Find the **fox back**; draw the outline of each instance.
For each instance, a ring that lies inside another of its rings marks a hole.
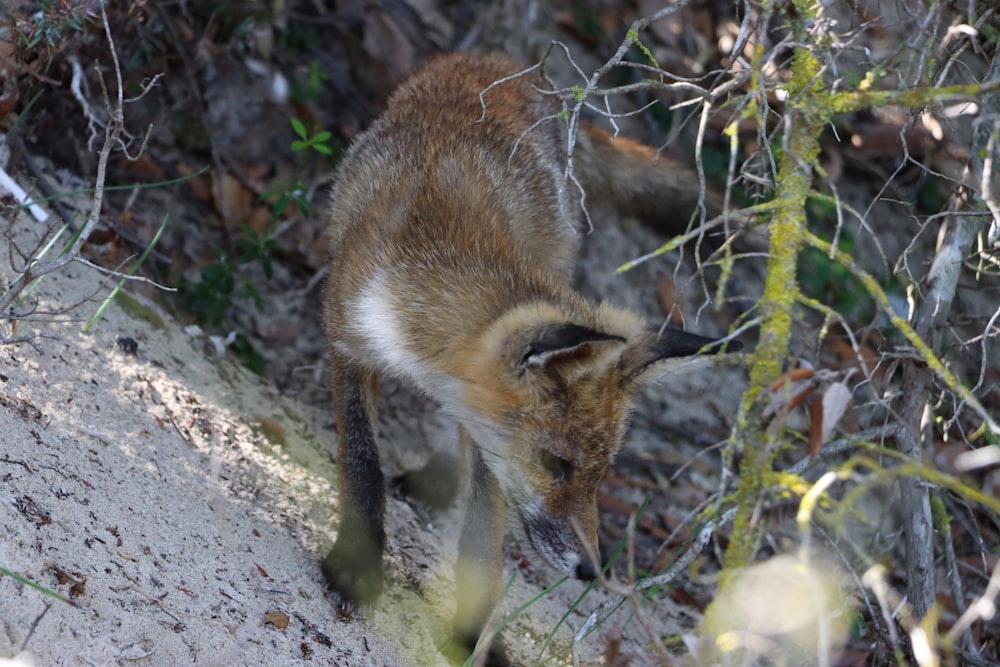
[[[658,375],[666,359],[719,349],[713,340],[675,330],[659,333],[633,312],[590,302],[571,288],[570,279],[581,223],[580,192],[566,178],[566,124],[551,100],[538,92],[539,80],[523,76],[489,87],[522,68],[506,57],[457,54],[438,58],[409,78],[390,98],[386,112],[352,145],[339,170],[330,213],[331,271],[324,298],[325,326],[330,345],[339,434],[339,461],[344,495],[340,534],[323,568],[333,590],[349,601],[371,599],[381,588],[381,551],[384,546],[382,480],[372,433],[375,384],[379,376],[396,376],[436,399],[474,446],[473,498],[460,547],[459,584],[486,576],[499,582],[504,513],[516,519],[536,551],[554,568],[575,578],[593,578],[597,569],[597,486],[623,442],[631,395],[640,384]],[[676,197],[691,201],[691,175],[677,176],[646,147],[588,127],[579,137],[574,169],[590,201],[610,202],[626,212],[667,220],[682,230],[691,206],[680,216]],[[492,582],[486,591],[459,605],[475,625],[484,622],[497,592]],[[460,634],[478,634],[479,627],[459,627]],[[502,651],[494,651],[493,664],[503,664]]]

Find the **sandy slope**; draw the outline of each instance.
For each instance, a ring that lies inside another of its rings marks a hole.
[[[139,661],[151,664],[273,664],[310,658],[343,664],[404,664],[373,620],[375,628],[339,621],[323,596],[315,556],[331,536],[328,519],[334,514],[333,467],[317,443],[328,435],[317,430],[320,416],[286,402],[266,383],[228,362],[213,363],[201,349],[201,340],[188,338],[165,316],[161,330],[112,308],[93,336],[82,334],[80,322],[34,325],[37,350],[27,345],[0,347],[0,429],[3,451],[0,466],[0,564],[43,585],[74,596],[80,608],[64,605],[8,578],[0,578],[0,656],[26,651],[40,664],[108,664]],[[40,295],[42,309],[81,301],[98,286],[89,270],[72,267],[64,274],[43,280]],[[127,336],[138,343],[137,354],[128,353],[116,340]],[[85,316],[94,310],[92,302],[74,312]]]

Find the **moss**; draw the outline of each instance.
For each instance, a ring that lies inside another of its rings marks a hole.
[[[738,507],[729,547],[725,554],[722,588],[725,589],[733,574],[753,561],[759,530],[752,522],[761,498],[773,481],[774,434],[768,432],[755,409],[765,388],[782,373],[788,357],[793,308],[801,296],[796,277],[797,258],[806,237],[806,204],[811,191],[812,167],[820,153],[819,136],[829,112],[823,105],[824,99],[819,93],[821,67],[816,58],[805,49],[800,49],[793,58],[793,75],[788,87],[793,103],[786,112],[794,116],[785,143],[787,150],[779,152],[774,215],[771,226],[767,269],[764,290],[760,303],[762,335],[750,360],[750,389],[744,397],[739,416],[744,450],[737,496]]]
[[[768,493],[802,493],[802,483],[773,471],[774,456],[784,441],[782,424],[763,417],[764,399],[771,383],[782,375],[789,359],[792,319],[797,304],[806,303],[814,307],[820,305],[803,295],[797,281],[798,258],[805,247],[813,246],[848,268],[856,279],[942,382],[968,404],[978,406],[978,400],[957,379],[902,317],[897,316],[879,282],[859,269],[849,253],[830,249],[829,244],[810,234],[807,225],[807,203],[812,195],[813,176],[819,172],[820,138],[823,130],[838,114],[891,105],[920,108],[952,99],[969,99],[998,88],[996,83],[917,88],[906,90],[872,90],[880,81],[880,72],[872,71],[851,90],[831,91],[824,79],[824,64],[813,49],[798,47],[793,54],[790,77],[783,89],[787,94],[784,113],[786,133],[774,151],[777,169],[773,199],[769,204],[772,215],[764,290],[756,311],[761,333],[756,349],[749,355],[749,388],[743,395],[729,451],[742,450],[738,485],[730,497],[737,504],[730,541],[724,555],[719,594],[733,586],[740,571],[753,562],[763,527],[759,520],[761,507]],[[868,467],[880,472],[873,479],[918,477],[990,507],[1000,506],[1000,501],[967,487],[957,489],[958,480],[908,460],[885,472],[873,461]],[[794,0],[790,26],[799,44],[810,43],[807,27],[818,11],[813,0]],[[750,91],[760,91],[764,52],[759,44],[752,57]],[[740,117],[754,117],[762,127],[765,121],[755,95],[751,95]],[[787,10],[765,3],[764,14]],[[839,469],[849,471],[856,461]]]
[[[940,103],[948,99],[964,99],[976,97],[986,92],[984,86],[979,84],[963,84],[950,86],[884,91],[869,90],[843,91],[825,96],[829,107],[830,115],[851,112],[868,108],[874,108],[894,105],[918,108]]]
[[[121,290],[119,290],[115,297],[115,301],[120,309],[126,314],[135,319],[147,322],[156,330],[161,330],[165,329],[165,324],[159,315],[153,308],[141,303],[132,296]]]
[[[258,429],[263,436],[272,444],[287,449],[288,443],[284,427],[276,420],[264,416],[256,418],[256,422]]]

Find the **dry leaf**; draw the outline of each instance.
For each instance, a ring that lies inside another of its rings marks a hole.
[[[55,571],[56,578],[59,584],[63,585],[67,583],[71,584],[69,591],[69,597],[74,599],[86,594],[86,586],[87,578],[78,572],[71,574],[61,569],[57,568]]]
[[[824,442],[823,431],[823,423],[824,405],[822,400],[815,396],[809,403],[809,430],[808,449],[811,461],[815,461],[818,456]]]
[[[815,390],[815,386],[812,382],[815,372],[811,365],[807,361],[800,359],[795,368],[783,374],[769,386],[769,403],[762,414],[765,418],[781,412],[786,413],[801,403]],[[792,383],[790,387],[785,386],[790,382]]]
[[[835,428],[848,409],[852,399],[852,393],[849,387],[843,382],[839,382],[830,385],[823,394],[822,403],[822,424],[821,437],[823,444],[829,440]]]
[[[258,185],[266,185],[266,179],[272,168],[271,165],[264,163],[252,163],[244,166],[245,177],[251,184]],[[312,125],[317,125],[318,121],[312,123]]]
[[[138,178],[150,181],[159,181],[165,179],[165,173],[163,169],[148,153],[144,153],[136,159],[132,160],[123,158],[119,160],[119,167]]]
[[[247,224],[253,229],[258,232],[262,232],[267,229],[270,221],[270,208],[263,206],[254,206],[251,210],[247,219]]]
[[[4,73],[0,73],[0,121],[4,120],[7,116],[15,110],[18,99],[18,88],[15,77]]]
[[[221,188],[217,172],[212,171],[212,198],[215,209],[229,226],[245,221],[249,214],[254,198],[254,193],[242,186],[238,179],[228,172],[222,175]]]
[[[212,193],[211,188],[207,180],[203,175],[189,177],[185,182],[190,188],[195,199],[204,203],[210,203],[212,200]],[[185,177],[190,176],[195,173],[190,166],[183,162],[177,163],[177,169],[180,175]]]
[[[848,341],[843,338],[830,336],[824,342],[837,358],[837,368],[843,370],[851,368],[856,368],[861,371],[867,376],[872,375],[878,378],[884,377],[887,371],[887,366],[881,363],[881,354],[877,349],[867,342],[862,342],[857,352]]]
[[[283,612],[279,611],[274,611],[266,613],[266,622],[270,623],[279,629],[285,629],[289,624],[289,616]]]

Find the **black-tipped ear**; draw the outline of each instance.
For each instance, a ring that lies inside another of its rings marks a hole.
[[[659,333],[658,338],[652,346],[652,351],[658,355],[658,359],[692,356],[697,354],[704,355],[716,354],[720,352],[735,352],[744,348],[740,341],[724,341],[687,332],[687,331],[667,327]]]
[[[625,342],[625,338],[615,335],[607,334],[571,323],[560,323],[542,327],[534,331],[531,337],[521,350],[516,364],[519,371],[550,368],[557,364],[595,361],[595,351],[607,343],[617,343],[612,347],[621,347]]]
[[[635,348],[622,357],[620,364],[622,369],[622,383],[626,385],[634,384],[648,374],[654,377],[668,370],[669,364],[666,360],[697,356],[740,351],[744,346],[738,341],[724,341],[687,332],[679,329],[666,328],[653,334],[646,345]]]

